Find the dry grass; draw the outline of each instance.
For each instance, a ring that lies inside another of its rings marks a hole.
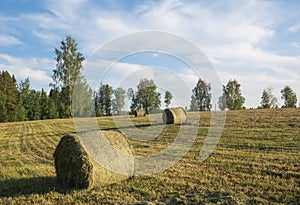
[[[73,191],[62,193],[55,181],[55,169],[52,155],[61,137],[67,133],[75,132],[72,120],[52,120],[16,123],[0,123],[0,204],[121,204],[132,204],[144,202],[151,202],[164,204],[173,203],[204,204],[298,204],[300,200],[300,168],[299,164],[300,148],[300,109],[274,109],[272,110],[262,110],[228,111],[225,129],[217,147],[209,158],[203,162],[198,161],[200,149],[208,131],[210,120],[210,112],[188,113],[189,126],[196,124],[195,120],[199,114],[201,126],[194,144],[190,151],[174,166],[161,173],[146,177],[133,177],[115,184],[104,186],[87,191]],[[135,155],[144,155],[156,153],[168,146],[178,133],[179,125],[166,125],[161,135],[149,142],[130,140],[132,151]],[[115,125],[112,117],[100,117],[98,121],[102,129],[114,129]],[[130,119],[140,129],[144,129],[151,124],[148,118],[134,118]]]

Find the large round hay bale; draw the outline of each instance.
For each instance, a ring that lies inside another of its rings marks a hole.
[[[106,131],[99,130],[95,131],[90,131],[79,133],[82,143],[86,149],[92,159],[94,166],[94,187],[99,187],[114,183],[118,183],[127,179],[133,175],[134,163],[132,156],[131,147],[127,138],[120,132],[112,130]],[[104,145],[103,140],[106,139],[111,146],[109,149]]]
[[[162,115],[163,122],[166,124],[181,124],[186,123],[187,119],[187,115],[185,109],[181,107],[178,107],[174,108],[169,108],[165,109]]]
[[[54,160],[57,177],[62,186],[65,187],[81,189],[88,189],[92,187],[94,182],[93,169],[93,164],[88,154],[81,144],[78,136],[74,135],[67,135],[62,137],[54,153]]]
[[[140,110],[135,110],[135,117],[142,117],[146,116],[146,111],[142,109],[138,109]]]
[[[120,155],[111,155],[109,150],[105,150],[102,143],[105,138],[112,147],[116,151],[120,151],[115,153],[124,153],[129,156],[132,155],[129,143],[126,137],[121,133],[117,131],[103,131],[98,130],[94,131],[89,131],[78,133],[78,135],[67,135],[62,138],[57,147],[54,154],[55,165],[58,181],[65,187],[80,189],[87,189],[104,186],[110,184],[119,182],[125,180],[131,176],[130,174],[125,175],[123,174],[124,170],[120,170],[120,173],[116,172],[104,167],[100,162],[104,159],[109,160],[113,162],[119,160],[120,162]],[[124,167],[120,167],[120,169],[132,169],[134,165],[126,162]]]

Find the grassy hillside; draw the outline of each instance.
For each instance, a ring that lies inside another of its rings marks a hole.
[[[191,149],[183,159],[174,166],[156,175],[144,177],[133,177],[118,184],[113,184],[88,191],[71,191],[63,192],[56,183],[52,155],[62,135],[75,131],[72,120],[50,120],[29,122],[7,123],[0,124],[0,204],[87,204],[114,203],[131,204],[142,203],[146,204],[152,202],[158,204],[172,203],[205,204],[270,204],[298,204],[300,200],[300,109],[273,109],[271,110],[255,110],[233,111],[227,112],[226,125],[223,134],[217,147],[209,158],[203,162],[198,162],[199,152],[209,128],[210,112],[200,112],[201,124],[196,141]],[[130,141],[135,154],[143,155],[157,152],[168,145],[178,131],[178,126],[168,125],[161,135],[152,142]],[[98,118],[101,127],[105,129],[114,129],[115,125],[111,117]],[[149,124],[148,118],[132,118],[133,123],[142,127]],[[188,118],[191,123],[199,113],[188,113]]]

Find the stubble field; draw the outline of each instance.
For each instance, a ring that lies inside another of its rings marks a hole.
[[[96,188],[89,191],[63,190],[56,182],[53,160],[53,152],[61,137],[67,133],[74,133],[75,130],[72,119],[64,119],[0,124],[0,204],[173,204],[291,204],[300,204],[300,109],[270,109],[268,110],[254,110],[228,111],[225,128],[217,146],[209,158],[202,162],[198,160],[201,147],[209,129],[211,112],[188,113],[188,119],[191,123],[200,114],[200,126],[196,140],[188,153],[175,165],[160,173],[151,176],[133,177],[119,183]],[[146,155],[156,153],[169,145],[176,136],[179,129],[179,125],[167,125],[161,134],[151,142],[129,140],[135,155]],[[102,129],[110,130],[116,128],[112,117],[99,117],[98,121]],[[132,122],[142,130],[150,126],[148,117],[132,118]],[[194,126],[190,124],[184,126]]]

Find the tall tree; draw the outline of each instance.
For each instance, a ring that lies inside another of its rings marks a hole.
[[[113,90],[111,86],[107,84],[104,84],[100,83],[100,85],[98,93],[96,95],[95,100],[96,116],[109,116],[111,115],[112,105],[112,98]]]
[[[268,88],[263,91],[261,99],[262,99],[261,104],[261,108],[267,109],[270,108],[274,108],[278,107],[277,102],[278,104],[277,98],[272,94],[273,90],[272,88]]]
[[[117,88],[117,89],[113,91],[114,95],[114,98],[112,102],[112,107],[113,113],[117,115],[121,115],[122,114],[125,103],[126,91],[120,87]]]
[[[24,120],[28,120],[29,119],[28,117],[29,111],[32,106],[31,105],[32,102],[30,100],[30,90],[31,90],[30,86],[30,82],[29,78],[24,79],[26,80],[20,82],[19,87],[20,99],[22,102],[24,109],[25,116],[26,116]]]
[[[165,94],[164,98],[164,102],[166,107],[170,107],[169,106],[173,97],[172,93],[170,91],[166,91]]]
[[[71,117],[72,113],[72,100],[73,96],[74,86],[77,81],[81,80],[81,75],[82,63],[84,59],[83,54],[77,51],[77,44],[74,39],[70,36],[66,36],[65,40],[61,41],[61,45],[59,49],[55,49],[56,69],[53,70],[53,76],[52,76],[54,83],[51,85],[58,89],[62,94],[62,98],[65,98],[64,103],[66,106],[66,114]]]
[[[92,96],[93,93],[91,89],[87,84],[86,80],[84,79],[82,80],[77,82],[75,86],[76,89],[73,98],[73,115],[77,117],[89,117],[95,114],[92,109],[93,109],[93,105]]]
[[[201,79],[199,79],[194,89],[192,90],[191,103],[190,109],[193,111],[203,111],[210,110],[212,106],[211,103],[211,85],[203,80]]]
[[[226,101],[226,97],[224,91],[222,95],[222,96],[219,97],[218,104],[219,109],[223,111],[224,110],[227,108]]]
[[[0,74],[0,92],[1,90],[0,97],[0,101],[1,99],[0,106],[1,110],[0,111],[0,121],[4,122],[22,120],[23,115],[20,115],[20,112],[23,112],[22,105],[20,102],[20,98],[19,93],[18,91],[15,77],[10,75],[11,74],[7,71],[2,71]]]
[[[138,109],[145,109],[146,113],[148,114],[150,110],[159,108],[161,103],[160,100],[160,93],[156,91],[157,88],[153,80],[143,79],[142,78],[137,86],[137,92],[135,95]]]
[[[44,89],[42,89],[40,94],[39,101],[40,101],[39,103],[41,107],[40,119],[45,120],[43,119],[48,119],[48,98],[47,94]]]
[[[52,88],[51,90],[50,88],[49,96],[49,100],[52,101],[54,107],[53,109],[56,109],[58,113],[58,117],[60,118],[64,118],[69,116],[64,112],[66,111],[65,106],[62,99],[61,94],[58,89],[59,88]],[[53,114],[54,116],[56,115],[54,114]],[[54,110],[52,111],[55,112]]]
[[[31,106],[29,110],[28,116],[29,120],[40,120],[41,118],[42,113],[41,96],[41,91],[31,90],[29,96],[31,104],[30,104]]]
[[[130,110],[130,114],[134,114],[135,111],[137,107],[137,103],[138,103],[137,101],[136,94],[132,88],[129,88],[127,92],[127,96],[130,101],[131,101]]]
[[[284,104],[283,107],[286,108],[295,108],[297,103],[297,98],[296,94],[289,86],[285,86],[281,91],[282,96],[280,97],[284,100]]]
[[[47,119],[54,119],[59,118],[59,113],[55,103],[48,95],[47,104]]]
[[[229,80],[226,86],[223,85],[223,94],[219,99],[219,103],[218,101],[219,107],[224,109],[227,108],[231,110],[236,110],[243,109],[243,105],[245,101],[245,98],[242,96],[240,87],[242,86],[235,80]]]

